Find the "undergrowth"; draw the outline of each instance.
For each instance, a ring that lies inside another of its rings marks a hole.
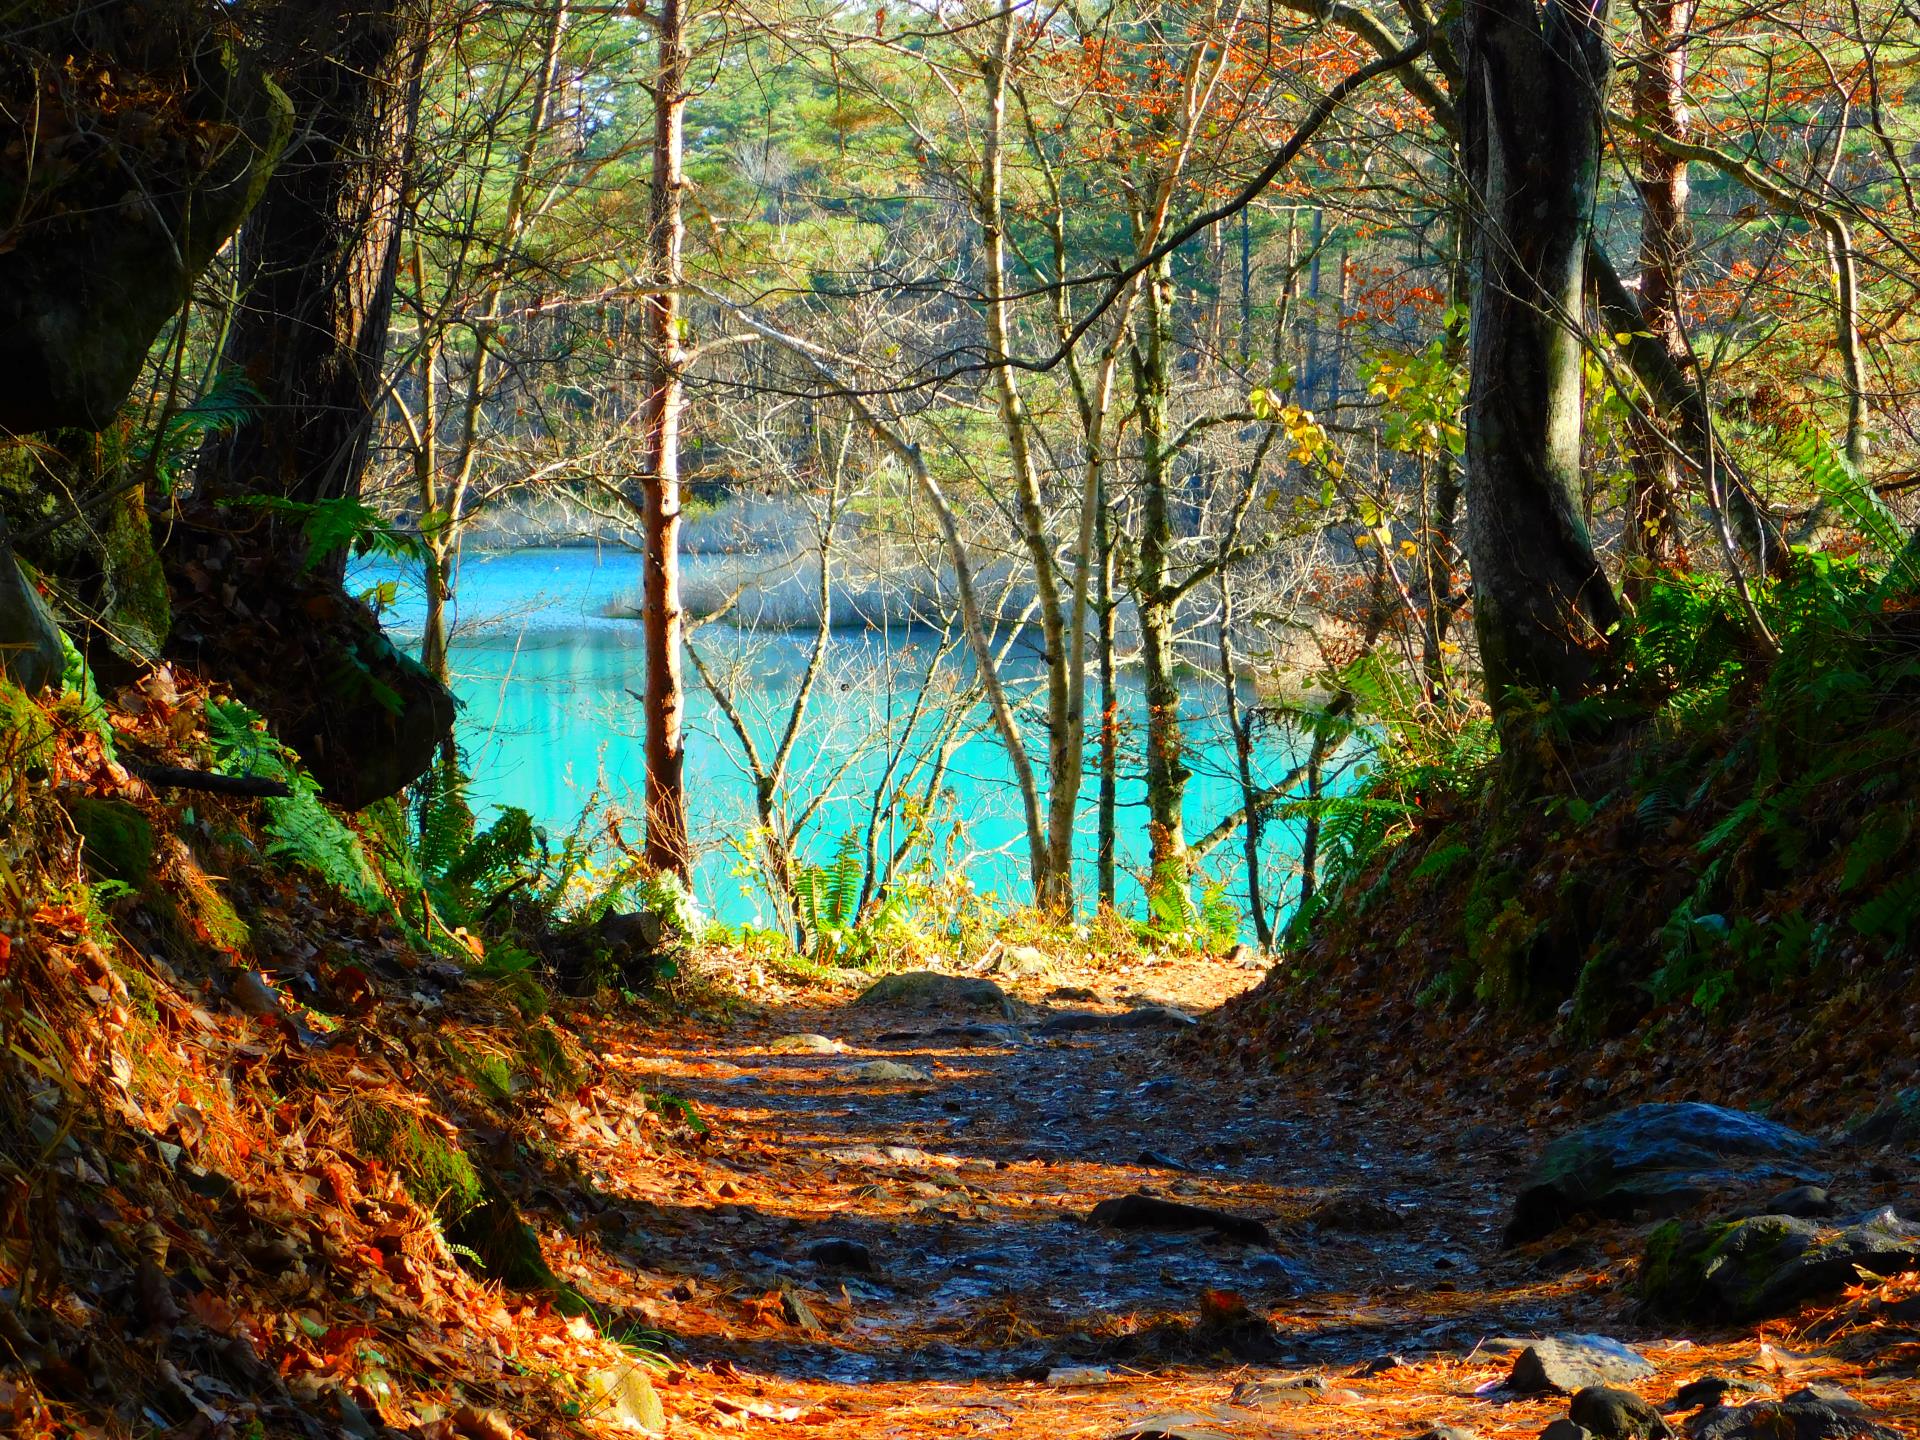
[[[1535,721],[1560,763],[1520,794],[1484,722],[1437,728],[1375,692],[1370,768],[1356,793],[1314,801],[1324,837],[1320,896],[1291,934],[1296,971],[1311,973],[1390,932],[1423,1004],[1472,1002],[1532,1015],[1563,1006],[1576,1031],[1608,1034],[1665,1005],[1714,1013],[1844,965],[1904,958],[1920,932],[1920,874],[1909,862],[1920,798],[1907,758],[1920,741],[1912,706],[1920,687],[1920,613],[1896,566],[1797,551],[1790,578],[1754,588],[1755,609],[1779,650],[1765,653],[1737,588],[1720,576],[1675,575],[1652,582],[1617,636],[1620,682],[1573,725],[1559,706],[1539,705]],[[1570,748],[1564,740],[1603,713],[1605,739]]]

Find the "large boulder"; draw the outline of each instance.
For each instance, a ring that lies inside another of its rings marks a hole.
[[[1816,1220],[1782,1215],[1763,1215],[1703,1224],[1668,1223],[1651,1235],[1641,1267],[1640,1288],[1644,1299],[1655,1309],[1685,1319],[1741,1321],[1784,1313],[1809,1300],[1834,1295],[1856,1279],[1860,1271],[1886,1276],[1920,1268],[1920,1229],[1886,1208],[1845,1225],[1824,1224]]]
[[[239,43],[224,8],[186,0],[134,0],[124,4],[79,6],[64,0],[30,0],[9,13],[8,39],[0,45],[0,93],[14,117],[32,117],[33,141],[0,152],[0,213],[8,217],[7,242],[0,254],[0,430],[22,433],[68,427],[103,429],[126,397],[158,331],[180,307],[192,282],[257,201],[292,131],[292,103]]]
[[[1506,1234],[1509,1245],[1538,1239],[1579,1215],[1618,1219],[1675,1214],[1714,1193],[1746,1181],[1805,1178],[1806,1164],[1821,1149],[1815,1140],[1762,1116],[1696,1102],[1646,1104],[1632,1107],[1559,1138],[1546,1147],[1521,1186]]]
[[[860,995],[855,1003],[862,1006],[924,1011],[994,1011],[1008,1018],[1015,1018],[1015,1004],[997,984],[984,978],[964,977],[923,970],[897,973],[883,977]]]

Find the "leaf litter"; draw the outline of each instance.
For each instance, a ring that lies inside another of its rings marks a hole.
[[[1655,1364],[1649,1399],[1713,1373],[1779,1388],[1825,1379],[1850,1385],[1896,1430],[1915,1432],[1916,1276],[1861,1283],[1834,1305],[1762,1327],[1678,1335],[1636,1315],[1630,1300],[1632,1234],[1596,1227],[1555,1248],[1499,1249],[1512,1162],[1535,1138],[1466,1101],[1219,1061],[1185,1034],[1088,1026],[1047,1038],[899,1031],[828,986],[795,987],[720,949],[700,957],[701,982],[660,1006],[556,1004],[530,1017],[505,986],[413,950],[393,927],[264,862],[244,805],[155,796],[86,729],[64,724],[35,814],[44,842],[1,874],[0,1422],[17,1435],[335,1436],[483,1440],[622,1434],[872,1436],[1413,1436],[1442,1423],[1490,1437],[1535,1434],[1565,1403],[1503,1398],[1500,1336],[1599,1331],[1633,1343]],[[215,889],[252,928],[245,951],[176,899],[175,932],[157,933],[129,901],[90,906],[76,887],[79,848],[51,796],[71,793],[129,805],[170,838],[155,881],[167,897]],[[1051,977],[1103,1013],[1216,1007],[1252,977],[1201,957],[1060,958]],[[191,760],[193,686],[181,680],[115,713],[121,743]],[[496,1279],[452,1216],[487,1213],[526,1230],[534,1260]],[[1094,1210],[1135,1195],[1165,1203],[1137,1214],[1237,1216],[1240,1231],[1095,1227]],[[519,1064],[536,1029],[565,1062],[486,1079]],[[858,1069],[881,1060],[913,1070],[913,1084],[862,1082]],[[1023,1001],[1044,1007],[1044,986],[1013,981]]]

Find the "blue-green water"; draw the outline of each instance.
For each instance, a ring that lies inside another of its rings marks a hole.
[[[468,554],[459,569],[452,662],[461,736],[478,804],[522,806],[557,836],[569,829],[595,790],[637,817],[644,774],[638,692],[644,683],[644,655],[637,623],[608,615],[638,590],[638,562],[630,554],[581,548]],[[790,775],[791,810],[820,798],[801,837],[802,854],[828,864],[846,832],[866,825],[873,787],[886,768],[885,738],[904,734],[913,697],[938,647],[938,637],[923,629],[835,630]],[[731,923],[770,923],[772,911],[740,851],[751,831],[752,789],[736,738],[689,664],[686,739],[689,800],[698,859],[694,889],[710,912]],[[932,844],[916,854],[938,868],[961,869],[976,889],[1016,902],[1028,899],[1019,801],[1007,757],[981,711],[969,712],[933,811]],[[748,634],[717,623],[699,630],[694,639],[712,669],[731,671],[736,702],[763,751],[770,756],[813,638],[807,633]],[[1202,834],[1241,802],[1218,681],[1195,673],[1186,684],[1189,835]],[[1119,787],[1119,904],[1139,913],[1146,852],[1144,796],[1137,739],[1145,713],[1138,677],[1123,671],[1121,709],[1125,741]],[[418,639],[423,607],[415,577],[375,564],[359,572],[359,583],[398,582],[382,619],[403,645]],[[1293,825],[1270,825],[1263,846],[1263,884],[1268,905],[1291,890],[1299,837]],[[1077,880],[1084,897],[1094,889],[1095,782],[1091,755],[1082,808]],[[1255,750],[1256,781],[1278,778],[1294,763],[1291,734],[1267,728]],[[1245,894],[1242,841],[1237,833],[1202,863],[1237,899]],[[940,660],[940,683],[964,684],[969,666],[963,649]],[[1007,670],[1015,682],[1039,677],[1038,656],[1016,649]],[[945,709],[940,686],[913,736],[927,742]],[[1043,733],[1030,703],[1024,712],[1038,770],[1044,780]],[[1097,716],[1097,694],[1089,694],[1088,715]],[[697,573],[701,556],[682,562]]]

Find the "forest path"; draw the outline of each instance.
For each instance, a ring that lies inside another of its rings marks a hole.
[[[1129,974],[1080,974],[1022,985],[1024,1025],[977,1014],[915,1014],[823,1000],[803,990],[738,1019],[609,1037],[603,1057],[614,1087],[684,1100],[709,1130],[608,1168],[627,1232],[601,1235],[597,1260],[570,1277],[675,1340],[662,1389],[672,1434],[1120,1436],[1132,1427],[1209,1436],[1413,1435],[1438,1422],[1530,1437],[1565,1401],[1496,1402],[1476,1393],[1512,1368],[1493,1337],[1596,1330],[1640,1344],[1664,1373],[1644,1391],[1654,1396],[1736,1353],[1625,1327],[1616,1255],[1582,1243],[1542,1257],[1499,1249],[1505,1202],[1533,1143],[1492,1118],[1425,1113],[1297,1079],[1231,1073],[1165,1034],[1137,1029],[1041,1035],[1040,1022],[1066,1008],[1116,1014],[1143,1003],[1211,1004],[1257,977],[1232,968],[1171,963]],[[1265,1223],[1270,1242],[1246,1243],[1207,1233],[1099,1228],[1086,1219],[1097,1203],[1141,1190]],[[872,1077],[874,1061],[915,1067],[926,1081]],[[797,1036],[822,1036],[844,1050],[796,1054]],[[969,1033],[903,1035],[943,1025],[981,1026]]]

